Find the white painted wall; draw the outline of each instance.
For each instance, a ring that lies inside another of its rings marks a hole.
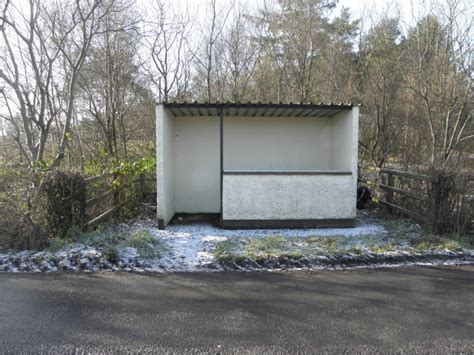
[[[332,125],[331,118],[295,117],[224,117],[224,170],[327,170],[332,169],[331,154]]]
[[[175,205],[177,213],[220,213],[220,130],[219,117],[175,117],[174,143],[175,147]]]
[[[283,145],[274,144],[273,151],[267,150],[260,156],[256,138],[251,135],[251,139],[245,141],[245,148],[250,155],[249,144],[255,152],[256,158],[252,158],[252,166],[237,165],[244,161],[237,159],[230,160],[233,164],[225,165],[227,169],[236,170],[242,166],[242,169],[271,170],[275,165],[265,165],[265,156],[273,162],[278,160],[285,162],[284,168],[291,170],[337,170],[350,171],[351,175],[279,175],[275,174],[257,175],[225,175],[223,183],[223,220],[320,219],[352,219],[356,217],[357,162],[358,137],[358,120],[359,108],[355,107],[350,111],[342,112],[332,118],[326,119],[311,118],[312,128],[310,122],[302,123],[300,131],[290,129],[291,118],[273,128],[283,131],[288,131],[290,139],[286,141],[280,132],[271,132],[283,140]],[[299,160],[299,165],[291,165],[292,154],[301,148],[304,156]],[[233,147],[237,148],[237,135],[242,136],[245,131],[227,132],[233,139]],[[290,148],[290,154],[286,154],[280,147]],[[270,137],[266,137],[270,144],[273,143]],[[229,153],[224,150],[226,160]],[[262,165],[267,169],[256,168]],[[309,138],[313,135],[314,141]],[[296,121],[292,123],[297,126]]]
[[[356,217],[355,187],[352,175],[225,175],[223,183],[223,220],[256,220],[321,219],[352,219]]]
[[[358,158],[359,136],[359,106],[354,106],[351,111],[352,115],[352,137],[351,135],[352,143],[352,152],[351,150],[352,157],[351,166],[351,170],[353,173],[356,186],[357,184],[358,162]]]
[[[357,170],[358,124],[358,106],[349,111],[345,111],[331,118],[225,117],[224,130],[224,170],[351,170],[352,175],[228,175],[224,176],[223,219],[342,219],[355,218]],[[163,219],[166,225],[176,212],[185,213],[220,213],[220,146],[219,117],[174,117],[159,104],[156,111],[157,121],[157,148],[158,218]]]
[[[351,111],[347,111],[332,117],[331,134],[330,133],[331,147],[330,151],[331,159],[331,168],[337,170],[351,170],[352,148],[352,138],[351,140],[352,128]]]
[[[166,227],[175,213],[175,161],[174,157],[175,153],[174,138],[174,118],[161,104],[156,106],[156,115],[157,163],[157,218],[163,220]]]

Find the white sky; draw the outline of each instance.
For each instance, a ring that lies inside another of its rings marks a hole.
[[[351,14],[354,19],[364,17],[365,28],[371,22],[370,18],[375,21],[374,17],[389,13],[395,15],[399,10],[403,27],[407,27],[416,23],[416,19],[421,17],[421,14],[425,14],[436,4],[443,3],[448,0],[339,0],[338,4],[331,17],[338,16],[342,7],[346,7],[350,9]],[[209,15],[205,12],[208,8],[206,0],[163,0],[167,5],[178,12],[182,11],[187,7],[192,19],[198,21],[203,19]],[[265,1],[271,3],[273,0],[218,0],[218,7],[228,7],[233,1],[237,1],[237,3],[245,9],[249,10],[260,7]],[[137,0],[138,5],[144,9],[147,15],[146,10],[154,0]],[[461,0],[461,2],[467,3],[472,2],[472,0]]]
[[[350,9],[351,15],[355,18],[374,16],[374,13],[379,15],[389,13],[394,14],[394,15],[400,11],[400,15],[401,21],[404,26],[413,25],[420,16],[422,14],[428,12],[434,3],[434,1],[428,0],[340,0],[334,13],[337,14],[343,6]]]
[[[428,13],[433,6],[437,4],[446,4],[447,0],[339,0],[337,7],[333,12],[331,16],[333,17],[338,15],[342,7],[348,7],[353,19],[355,19],[363,17],[362,31],[366,30],[373,24],[377,22],[377,17],[386,14],[394,16],[399,12],[401,21],[402,29],[406,31],[406,28],[415,24],[417,19]],[[183,12],[187,7],[190,18],[198,23],[203,20],[208,16],[208,4],[207,0],[163,0],[168,7],[176,12]],[[464,11],[461,12],[464,18],[458,21],[470,22],[474,17],[474,0],[460,0]],[[270,2],[273,0],[236,0],[239,5],[245,10],[252,11],[252,9],[259,8],[265,1]],[[138,7],[146,17],[150,17],[150,8],[156,0],[136,0]],[[233,0],[218,0],[218,7],[227,7]],[[0,114],[6,114],[6,109],[4,103],[0,101]],[[14,0],[18,6],[25,4],[27,0]],[[0,135],[2,129],[0,121]],[[0,51],[3,44],[0,42]],[[198,31],[193,33],[198,36]]]
[[[401,8],[405,15],[411,15],[412,8],[418,8],[421,6],[427,6],[430,2],[426,0],[396,0],[392,1],[382,0],[339,0],[337,8],[348,7],[354,15],[358,16],[362,15],[364,11],[376,10],[381,11],[388,9],[393,10],[397,7]]]

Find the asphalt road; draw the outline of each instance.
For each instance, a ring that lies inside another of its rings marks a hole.
[[[276,273],[134,274],[120,273],[70,274],[0,274],[0,352],[62,352],[172,351],[180,353],[202,351],[219,352],[286,352],[399,350],[412,351],[474,351],[474,266],[446,268],[413,267],[374,270]]]

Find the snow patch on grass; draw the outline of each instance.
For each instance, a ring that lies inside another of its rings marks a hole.
[[[196,271],[205,268],[216,261],[216,247],[226,245],[221,243],[231,243],[236,249],[244,244],[246,240],[251,240],[256,254],[260,244],[268,243],[265,238],[276,238],[274,241],[292,239],[297,244],[301,238],[313,237],[318,239],[333,236],[345,238],[349,241],[368,235],[382,235],[387,232],[381,224],[361,218],[355,228],[299,229],[253,229],[231,230],[222,229],[207,223],[178,224],[169,226],[164,230],[160,230],[155,227],[140,223],[138,227],[147,229],[155,237],[167,245],[170,251],[162,257],[161,264],[171,271]]]

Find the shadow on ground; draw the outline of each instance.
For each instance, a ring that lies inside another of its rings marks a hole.
[[[0,351],[108,351],[125,350],[228,351],[361,350],[368,349],[427,350],[473,350],[474,266],[448,268],[433,268],[427,267],[318,272],[260,273],[131,274],[126,273],[66,274],[0,274]]]

